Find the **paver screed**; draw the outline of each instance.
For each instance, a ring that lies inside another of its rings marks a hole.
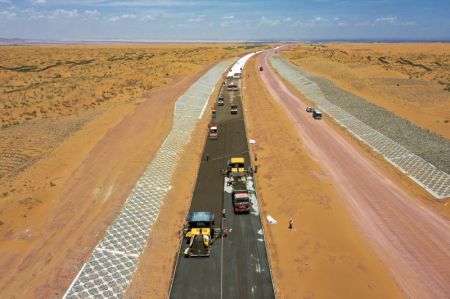
[[[215,85],[231,62],[226,61],[218,64],[211,69],[187,90],[176,102],[174,116],[174,121],[172,129],[157,153],[154,159],[147,168],[133,189],[118,217],[107,231],[103,239],[96,247],[91,257],[81,270],[64,296],[64,298],[122,298],[130,282],[137,265],[138,259],[144,248],[152,227],[158,216],[160,207],[166,194],[171,187],[170,183],[177,161],[181,154],[184,146],[189,142],[191,134],[198,120],[201,116]]]
[[[441,200],[450,197],[450,175],[438,169],[433,165],[386,136],[361,121],[343,109],[331,103],[325,96],[317,84],[303,75],[296,66],[275,55],[270,55],[270,64],[277,70],[280,75],[290,82],[304,94],[309,99],[313,101],[324,111],[349,131],[357,138],[370,146],[375,151],[383,155],[385,159],[404,173],[421,186],[436,198]]]

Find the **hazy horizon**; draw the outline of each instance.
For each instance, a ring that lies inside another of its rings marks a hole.
[[[382,41],[396,40],[433,41],[450,41],[450,19],[448,15],[450,8],[450,1],[360,0],[316,0],[296,1],[290,0],[278,1],[234,0],[224,1],[186,0],[135,0],[131,1],[109,0],[84,0],[80,1],[44,0],[0,0],[0,37],[8,39],[15,38],[62,41],[99,41],[120,40],[137,41],[141,40],[164,41],[273,41],[280,40],[297,41],[320,40],[353,40]]]

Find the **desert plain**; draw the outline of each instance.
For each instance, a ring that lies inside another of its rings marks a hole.
[[[98,241],[117,214],[128,194],[170,130],[174,101],[215,62],[264,48],[233,45],[100,46],[71,46],[1,47],[0,83],[2,127],[0,138],[0,294],[6,298],[60,298]],[[284,112],[263,87],[256,60],[252,58],[246,68],[243,95],[249,137],[258,141],[250,150],[258,155],[260,170],[256,177],[263,219],[268,214],[276,215],[280,223],[277,227],[264,224],[276,293],[279,298],[330,298],[334,297],[401,298],[406,296],[355,224],[335,188],[317,162],[313,160]],[[298,44],[280,53],[302,68],[333,81],[337,85],[418,125],[446,138],[450,139],[450,44]],[[182,224],[187,212],[206,133],[204,128],[209,116],[205,114],[178,164],[173,180],[174,187],[165,199],[170,203],[162,208],[127,294],[128,298],[166,298],[169,290]],[[438,202],[359,143],[359,150],[383,167],[386,174],[410,194],[447,219],[450,215],[450,209],[445,202]],[[294,218],[294,232],[286,229],[288,218]],[[337,133],[356,143],[345,131],[336,128]],[[290,190],[290,202],[284,199],[286,189]],[[214,103],[217,90],[209,100]]]
[[[114,45],[45,46],[5,46],[0,48],[2,60],[0,71],[2,128],[0,134],[0,251],[4,258],[0,263],[0,292],[3,297],[61,297],[92,250],[116,216],[128,194],[170,130],[173,116],[174,103],[200,76],[216,63],[262,47],[253,45]]]

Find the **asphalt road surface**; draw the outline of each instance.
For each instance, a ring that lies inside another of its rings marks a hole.
[[[175,274],[171,289],[170,298],[275,298],[274,294],[266,250],[262,233],[262,229],[257,207],[253,207],[251,213],[243,215],[234,215],[231,202],[230,195],[224,191],[224,177],[220,171],[226,167],[228,159],[232,156],[244,156],[247,167],[250,161],[244,123],[240,91],[226,91],[226,86],[222,86],[220,94],[225,98],[225,106],[216,106],[217,116],[211,121],[218,124],[219,136],[217,140],[207,140],[193,195],[190,211],[212,211],[216,217],[216,226],[222,226],[231,230],[227,237],[214,242],[211,249],[211,255],[207,257],[185,258],[182,251],[188,246],[182,241]],[[231,115],[230,110],[231,103],[238,103],[238,115]],[[222,208],[227,210],[226,218],[222,219]]]
[[[450,298],[450,222],[421,204],[419,200],[411,198],[395,183],[386,177],[380,168],[356,150],[355,145],[347,141],[322,120],[313,120],[310,113],[305,112],[306,105],[290,92],[268,64],[267,59],[271,52],[265,52],[259,56],[259,62],[264,68],[261,76],[271,94],[285,109],[292,120],[297,126],[299,135],[314,158],[320,162],[323,168],[327,172],[342,195],[352,215],[384,263],[391,271],[399,284],[410,298]]]

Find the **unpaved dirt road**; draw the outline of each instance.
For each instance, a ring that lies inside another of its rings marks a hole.
[[[267,58],[270,52],[265,52],[258,58],[264,69],[261,76],[271,94],[286,110],[292,121],[297,124],[298,132],[314,159],[318,160],[325,171],[329,174],[362,232],[373,246],[380,258],[392,272],[396,279],[407,295],[413,298],[450,298],[450,284],[448,279],[450,275],[450,222],[421,204],[410,195],[407,190],[403,190],[392,181],[384,176],[382,170],[367,157],[358,152],[355,146],[342,137],[330,126],[324,122],[312,119],[311,114],[305,112],[306,106],[285,86],[281,80],[268,65]]]

